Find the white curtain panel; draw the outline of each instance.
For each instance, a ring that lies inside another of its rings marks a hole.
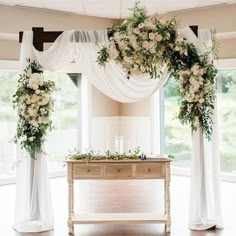
[[[36,156],[36,160],[32,159],[25,151],[21,150],[20,146],[18,144],[17,153],[16,182],[16,191],[15,210],[14,227],[17,231],[22,232],[38,232],[45,231],[49,230],[53,228],[54,221],[51,198],[50,189],[48,178],[47,161],[45,153],[38,153]],[[26,63],[26,58],[35,59],[33,54],[32,47],[32,43],[33,37],[32,32],[24,32],[23,40],[21,48],[20,63],[20,72],[25,69]]]
[[[218,139],[217,112],[215,108],[213,120],[214,124],[211,142],[205,139],[201,128],[198,128],[197,131],[193,131],[192,136],[193,145],[192,154],[191,183],[191,185],[189,215],[189,228],[195,230],[205,230],[215,226],[218,228],[222,228],[223,224],[221,207],[220,192],[220,165],[219,160]],[[187,27],[182,30],[182,35],[197,46],[198,50],[202,53],[209,51],[212,46],[212,36],[210,30],[198,30],[198,38],[188,26]],[[212,60],[211,56],[208,60]],[[215,101],[215,107],[217,106]]]

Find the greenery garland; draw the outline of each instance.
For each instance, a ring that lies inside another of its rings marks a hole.
[[[177,28],[178,24],[175,18],[166,21],[155,16],[149,18],[145,8],[140,6],[136,3],[131,16],[121,23],[113,25],[109,30],[109,41],[108,45],[102,47],[98,54],[97,62],[101,65],[105,66],[108,61],[113,60],[121,64],[127,74],[129,80],[130,75],[147,74],[153,79],[160,77],[163,64],[167,65],[174,78],[178,83],[178,89],[180,109],[178,117],[182,124],[189,124],[194,131],[200,126],[203,130],[206,137],[210,140],[212,132],[212,118],[214,106],[215,94],[215,78],[217,71],[213,64],[213,61],[208,59],[213,50],[202,55],[192,43],[187,42],[185,38],[181,38],[178,34]]]
[[[35,154],[42,151],[42,145],[44,137],[48,131],[52,129],[52,122],[50,118],[51,114],[53,110],[53,103],[52,99],[50,95],[55,89],[55,83],[52,81],[45,81],[43,76],[43,72],[41,66],[37,62],[27,59],[27,65],[23,72],[20,75],[18,82],[18,86],[16,92],[13,97],[14,107],[17,107],[18,117],[17,132],[14,140],[20,142],[21,147],[25,149],[29,153],[32,158],[35,158]]]
[[[146,155],[143,154],[145,153],[141,151],[140,147],[138,147],[133,150],[134,151],[129,150],[129,152],[120,154],[116,152],[117,153],[113,153],[108,150],[106,151],[104,155],[102,155],[98,152],[96,152],[92,150],[86,153],[81,153],[80,151],[76,151],[73,153],[69,154],[66,158],[66,160],[78,160],[87,162],[95,160],[97,161],[102,160],[141,160],[139,159],[144,160],[146,159]],[[174,156],[172,155],[168,155],[168,158],[174,158]]]
[[[108,150],[106,151],[104,155],[102,155],[98,152],[96,152],[92,150],[86,153],[82,153],[79,151],[77,151],[74,153],[69,154],[66,158],[66,159],[71,160],[80,160],[88,162],[88,161],[95,160],[136,160],[141,158],[142,153],[139,147],[137,148],[135,148],[134,151],[129,151],[129,153],[124,153],[120,154],[116,152],[117,153],[113,153]]]

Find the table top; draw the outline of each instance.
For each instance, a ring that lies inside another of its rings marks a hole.
[[[171,159],[166,156],[162,155],[156,155],[156,157],[148,157],[144,160],[138,159],[132,159],[114,160],[115,159],[111,160],[104,159],[100,160],[87,160],[89,161],[83,160],[67,160],[67,163],[72,163],[77,162],[81,163],[81,162],[85,163],[89,162],[87,163],[142,163],[159,162],[171,162]]]

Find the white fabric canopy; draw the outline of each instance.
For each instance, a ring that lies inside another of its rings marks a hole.
[[[92,84],[105,95],[117,101],[125,103],[135,102],[143,99],[149,96],[164,84],[168,77],[167,74],[167,70],[165,66],[163,66],[163,73],[160,79],[151,79],[147,76],[140,76],[132,77],[128,80],[126,78],[126,74],[121,67],[121,66],[115,63],[109,63],[104,67],[99,65],[96,61],[98,54],[99,47],[96,43],[104,44],[107,40],[107,31],[66,31],[60,35],[53,45],[47,50],[43,52],[40,52],[34,49],[34,54],[41,65],[47,70],[56,70],[73,61],[73,62],[77,64],[81,72],[85,74],[90,83]]]
[[[66,31],[58,38],[48,50],[44,52],[40,52],[35,49],[32,44],[32,32],[24,32],[21,54],[21,70],[24,69],[26,58],[37,59],[42,66],[47,70],[57,70],[71,62],[77,63],[80,70],[93,85],[104,94],[120,102],[135,102],[143,99],[149,96],[164,85],[168,77],[167,67],[163,64],[163,73],[160,79],[151,79],[147,77],[137,76],[126,79],[126,75],[121,66],[114,63],[108,63],[105,68],[100,66],[96,63],[98,47],[97,43],[107,43],[107,31]],[[17,168],[17,191],[16,204],[15,227],[18,231],[25,232],[37,232],[47,230],[53,228],[53,217],[47,177],[47,171],[46,160],[41,154],[36,161],[29,158],[21,158],[21,162]],[[219,193],[219,162],[216,153],[206,155],[203,143],[203,135],[201,130],[193,133],[193,150],[192,187],[190,203],[190,228],[195,229],[206,229],[214,225],[218,227],[222,226]],[[199,31],[199,40],[188,27],[181,32],[188,40],[196,45],[201,53],[205,52],[210,44],[209,31]],[[206,42],[206,46],[201,42]],[[47,214],[44,213],[47,208]]]
[[[190,198],[189,217],[189,225],[190,229],[199,230],[204,230],[216,226],[216,228],[222,228],[223,224],[221,207],[220,192],[220,167],[219,158],[217,126],[217,118],[216,103],[215,107],[213,120],[214,124],[211,142],[205,139],[201,127],[197,131],[193,131],[192,138],[193,147],[192,151],[191,186]],[[199,51],[202,54],[208,51],[212,48],[212,36],[210,30],[198,30],[198,37],[194,34],[189,27],[185,27],[181,33],[189,41],[195,44]],[[209,58],[210,61],[213,58]]]

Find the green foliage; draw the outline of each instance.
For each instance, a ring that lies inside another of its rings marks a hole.
[[[98,53],[97,63],[104,66],[108,61],[113,60],[121,64],[126,73],[128,80],[132,75],[147,74],[153,79],[161,77],[163,65],[167,65],[169,71],[177,82],[178,86],[177,92],[179,96],[180,110],[178,117],[182,124],[189,124],[194,131],[200,126],[208,139],[210,139],[212,132],[212,118],[214,106],[215,94],[215,79],[217,71],[213,64],[209,59],[209,55],[215,50],[213,49],[201,55],[194,44],[187,42],[187,39],[179,37],[177,28],[178,24],[175,18],[165,21],[156,16],[148,17],[145,7],[140,7],[138,1],[132,10],[132,14],[128,19],[121,23],[113,25],[109,30],[109,42],[108,46],[103,46]]]
[[[27,65],[23,72],[19,77],[17,90],[13,96],[13,101],[14,107],[17,107],[18,116],[18,120],[17,129],[15,140],[16,142],[20,142],[22,148],[24,148],[29,154],[34,159],[37,152],[41,152],[43,140],[48,131],[52,129],[52,122],[50,119],[51,113],[53,110],[53,102],[50,96],[55,89],[55,83],[52,81],[44,81],[42,69],[40,65],[34,61],[27,60],[28,64]]]
[[[81,153],[80,151],[76,151],[75,153],[70,154],[65,158],[68,160],[80,160],[88,162],[88,161],[97,160],[136,160],[140,159],[141,155],[141,151],[139,147],[132,152],[133,151],[129,151],[129,153],[125,153],[121,154],[117,153],[111,153],[108,149],[105,153],[105,155],[102,155],[98,152],[90,151],[86,153]]]

